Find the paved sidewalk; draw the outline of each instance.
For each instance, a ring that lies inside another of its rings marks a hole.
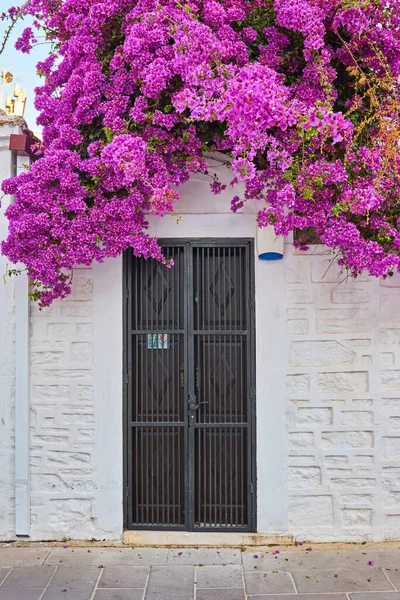
[[[399,546],[381,549],[359,546],[347,549],[323,550],[306,546],[290,549],[269,548],[265,550],[215,549],[151,549],[80,547],[36,547],[20,548],[11,546],[0,548],[0,600],[270,600],[400,600],[400,543]]]

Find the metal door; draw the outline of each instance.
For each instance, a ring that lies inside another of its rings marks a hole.
[[[255,531],[255,409],[254,376],[255,371],[254,318],[253,243],[247,240],[173,240],[163,242],[165,256],[175,262],[170,269],[153,260],[138,259],[127,253],[125,257],[126,305],[125,322],[125,526],[129,529],[150,529]]]

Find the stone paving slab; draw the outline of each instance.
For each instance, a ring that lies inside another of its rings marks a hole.
[[[315,569],[338,568],[346,568],[347,565],[343,558],[341,551],[308,551],[304,549],[300,551],[284,552],[274,553],[274,551],[268,552],[247,551],[242,554],[243,565],[245,570],[252,570],[256,568],[263,571],[276,570],[282,570],[289,571],[297,569]]]
[[[229,565],[225,566],[214,566],[196,567],[196,577],[195,577],[197,589],[202,588],[243,588],[242,568],[238,565]]]
[[[96,567],[78,566],[69,567],[61,566],[57,570],[43,597],[43,600],[89,600],[101,572]]]
[[[5,590],[0,590],[0,600],[41,600],[44,589],[38,589],[34,590],[32,589],[9,589]]]
[[[295,593],[295,588],[290,574],[285,572],[272,572],[248,571],[245,574],[245,584],[247,595],[258,594],[286,594]]]
[[[348,600],[347,595],[345,594],[293,594],[291,595],[248,595],[246,598],[254,600]],[[369,600],[381,600],[379,595],[379,597],[375,594],[374,598],[370,598]],[[395,598],[392,600],[396,600]]]
[[[371,549],[356,549],[342,550],[342,555],[344,560],[348,567],[357,568],[368,566],[368,562],[372,562],[374,567],[379,568],[400,568],[400,548],[391,548],[389,549],[381,549],[377,550]]]
[[[190,565],[204,565],[209,566],[213,565],[234,564],[241,565],[241,554],[240,549],[214,549],[195,548],[191,549],[171,549],[168,555],[167,564],[177,566]]]
[[[40,566],[36,567],[18,567],[14,568],[2,584],[0,589],[21,588],[40,588],[44,589],[49,583],[55,572],[55,567],[47,566]]]
[[[47,565],[71,565],[75,564],[91,566],[119,566],[123,565],[140,566],[162,566],[167,564],[168,548],[161,549],[143,548],[139,549],[125,548],[120,549],[112,548],[73,548],[70,547],[66,548],[54,548],[44,563]]]
[[[400,569],[397,569],[389,568],[384,570],[385,575],[389,578],[389,579],[397,590],[400,590]]]
[[[149,575],[150,569],[149,567],[125,566],[120,567],[116,566],[117,567],[105,567],[98,585],[99,588],[139,588],[144,590]]]
[[[369,593],[357,593],[349,594],[350,600],[400,600],[400,592],[383,592],[381,593],[371,592]]]
[[[269,548],[263,550],[217,549],[178,549],[78,547],[56,547],[24,548],[0,546],[0,600],[195,600],[290,600],[400,600],[400,547],[378,549],[361,546],[339,550],[297,548],[292,550]]]
[[[312,572],[304,571],[293,571],[293,575],[297,588],[300,593],[321,593],[344,592],[389,591],[394,589],[385,575],[380,569],[370,568],[358,569],[340,569],[324,570]]]
[[[243,589],[236,589],[232,588],[230,589],[197,589],[196,600],[244,600],[245,598]],[[255,597],[255,600],[261,596]]]
[[[95,592],[94,600],[143,600],[143,590],[135,589],[119,589],[115,590],[109,589],[102,589]],[[159,598],[162,600],[162,597]]]
[[[5,577],[9,574],[11,569],[9,568],[0,568],[0,586],[3,581],[4,581]]]
[[[14,547],[8,548],[0,548],[0,566],[2,567],[35,566],[43,564],[51,549],[49,548],[20,548]]]
[[[193,600],[194,596],[194,567],[187,566],[179,567],[169,567],[154,567],[151,572],[145,598],[148,600]]]
[[[347,595],[345,594],[302,594],[280,595],[276,595],[248,595],[246,598],[254,600],[348,600]],[[375,594],[375,599],[369,599],[372,600],[379,600]]]

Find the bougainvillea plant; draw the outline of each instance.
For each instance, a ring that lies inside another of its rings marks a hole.
[[[146,214],[179,213],[179,185],[193,173],[207,169],[202,153],[217,150],[230,157],[232,172],[232,211],[239,211],[250,198],[259,200],[258,226],[273,226],[277,235],[313,227],[322,242],[338,251],[340,264],[355,276],[363,270],[374,276],[389,275],[400,267],[400,177],[399,79],[400,75],[400,0],[27,0],[21,14],[34,16],[36,31],[26,28],[16,47],[26,53],[41,35],[51,44],[48,58],[37,65],[45,84],[37,89],[35,102],[43,132],[43,145],[30,171],[3,182],[3,192],[15,195],[17,201],[8,208],[9,236],[1,248],[13,263],[24,262],[32,282],[32,294],[43,306],[69,293],[73,265],[102,261],[132,247],[135,254],[166,262],[156,241],[148,235]],[[245,193],[239,196],[234,186],[244,181]],[[14,8],[2,17],[14,19],[20,9]],[[211,188],[217,195],[223,186],[215,179]]]

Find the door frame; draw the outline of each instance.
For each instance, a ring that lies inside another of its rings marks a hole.
[[[232,247],[249,246],[249,260],[248,281],[249,297],[246,309],[249,326],[249,349],[247,363],[247,371],[250,385],[248,385],[248,453],[249,523],[246,528],[235,528],[232,533],[257,532],[257,458],[256,443],[257,433],[256,410],[256,325],[255,302],[255,249],[254,238],[159,238],[159,245],[174,246],[199,245],[206,247]],[[133,526],[129,521],[129,491],[130,479],[129,475],[132,471],[131,459],[129,451],[128,438],[129,427],[128,418],[128,404],[132,394],[132,383],[131,362],[132,344],[130,343],[132,326],[130,309],[132,300],[131,285],[132,249],[123,252],[123,401],[123,524],[125,530],[169,530],[175,531],[222,532],[229,533],[229,529],[218,527],[206,529],[195,528],[190,529],[158,525],[153,528],[146,526]],[[187,318],[185,310],[185,328],[187,328]]]

